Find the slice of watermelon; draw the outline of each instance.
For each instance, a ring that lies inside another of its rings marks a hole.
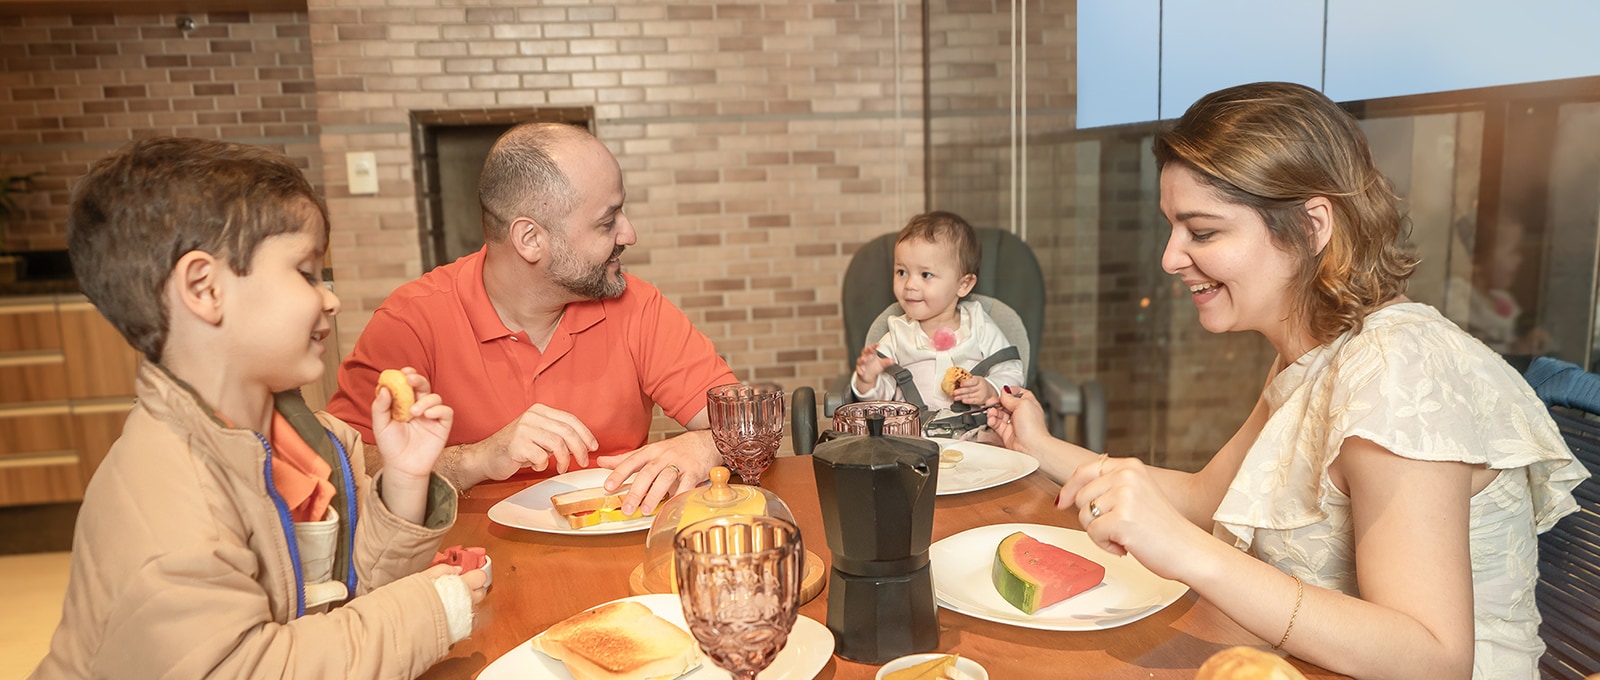
[[[1003,539],[997,548],[991,574],[996,589],[1010,604],[1029,614],[1084,592],[1100,584],[1106,572],[1103,566],[1091,560],[1053,545],[1043,543],[1021,532],[1016,532]]]

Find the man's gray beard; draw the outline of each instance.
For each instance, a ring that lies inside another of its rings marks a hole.
[[[612,278],[607,275],[610,259],[593,269],[581,272],[582,265],[578,262],[571,249],[563,247],[557,251],[550,273],[552,281],[577,296],[591,300],[599,300],[619,297],[625,291],[626,281],[621,270]],[[620,256],[622,249],[618,248],[611,257]],[[581,270],[575,273],[568,273],[573,270]]]

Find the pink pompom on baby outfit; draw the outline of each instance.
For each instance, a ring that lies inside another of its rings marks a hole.
[[[938,351],[948,351],[956,346],[958,339],[956,332],[948,328],[941,328],[936,330],[932,337],[932,344],[934,349]]]

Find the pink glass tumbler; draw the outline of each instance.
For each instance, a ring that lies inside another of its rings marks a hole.
[[[780,445],[785,415],[784,391],[776,385],[737,383],[714,387],[707,391],[708,401],[707,406],[711,432],[723,460],[746,484],[759,485],[760,476],[772,463]]]

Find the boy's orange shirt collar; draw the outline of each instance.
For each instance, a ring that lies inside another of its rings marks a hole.
[[[294,522],[320,521],[324,518],[336,490],[330,479],[331,467],[299,435],[281,414],[274,410],[269,440],[275,452],[272,463],[274,485],[289,507]]]

